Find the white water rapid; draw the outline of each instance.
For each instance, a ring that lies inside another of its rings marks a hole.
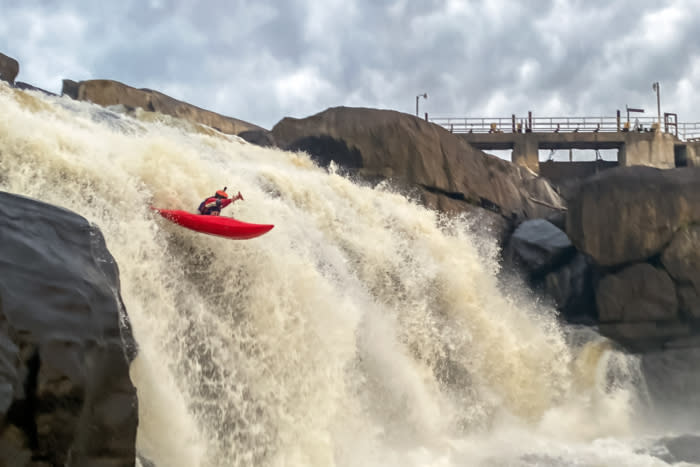
[[[32,197],[73,210],[99,226],[120,269],[122,295],[141,351],[130,372],[138,390],[140,417],[137,448],[143,461],[161,467],[287,466],[660,466],[669,464],[652,455],[644,434],[644,382],[636,359],[614,351],[604,339],[560,326],[552,311],[516,290],[498,284],[495,245],[473,233],[474,225],[468,218],[446,219],[382,185],[372,188],[314,165],[307,155],[257,147],[241,140],[143,111],[134,115],[71,100],[15,90],[0,83],[0,190]],[[193,211],[200,201],[225,185],[246,197],[222,212],[245,221],[276,224],[271,232],[253,240],[235,241],[195,233],[172,224],[149,210],[149,205]]]

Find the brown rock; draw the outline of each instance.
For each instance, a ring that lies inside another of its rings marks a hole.
[[[678,316],[678,303],[674,284],[669,275],[664,270],[658,269],[646,263],[640,263],[626,268],[619,273],[606,276],[599,283],[596,294],[600,323],[613,322],[632,322],[666,320],[675,320]]]
[[[599,324],[599,330],[601,334],[617,342],[630,350],[637,352],[643,352],[664,347],[667,342],[676,342],[680,339],[687,338],[691,335],[691,329],[687,324],[678,322],[658,322],[648,321],[646,322],[605,323]]]
[[[673,237],[672,241],[664,251],[661,258],[665,268],[674,279],[678,282],[692,284],[696,292],[700,294],[700,227],[698,225],[680,229]]]
[[[484,234],[490,238],[495,239],[500,244],[504,243],[510,228],[510,223],[501,215],[489,210],[468,203],[462,200],[452,198],[441,193],[435,193],[420,187],[419,191],[423,203],[427,208],[443,212],[448,215],[454,215],[463,214],[469,227],[471,232]]]
[[[0,54],[0,80],[2,80],[13,84],[17,75],[19,71],[19,63],[14,59],[1,53]]]
[[[635,166],[610,169],[584,181],[577,192],[569,201],[567,217],[567,234],[577,248],[592,257],[597,264],[604,266],[620,265],[644,260],[659,253],[671,240],[675,232],[683,226],[700,221],[700,168],[684,168],[663,170],[644,166]]]
[[[355,169],[361,176],[388,178],[403,184],[422,187],[432,192],[497,212],[506,217],[532,218],[544,216],[563,207],[563,202],[547,181],[534,175],[526,169],[476,149],[441,127],[410,115],[388,110],[336,107],[304,119],[285,118],[272,129],[272,133],[279,146],[286,149],[307,151],[319,164],[326,165],[333,161],[346,168]]]
[[[679,309],[684,315],[694,320],[700,321],[700,295],[694,287],[686,285],[677,286],[678,291]]]
[[[63,94],[70,95],[76,95],[78,100],[89,101],[102,106],[123,105],[128,108],[141,108],[148,111],[157,112],[208,126],[226,134],[236,135],[246,130],[265,130],[260,127],[247,122],[215,113],[175,99],[157,91],[146,89],[137,89],[112,80],[90,80],[77,83],[77,94],[75,90],[76,83],[69,80],[64,80]]]

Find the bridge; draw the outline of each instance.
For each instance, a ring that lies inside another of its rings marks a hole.
[[[525,166],[536,173],[540,173],[539,150],[571,150],[575,149],[604,150],[614,149],[618,151],[617,165],[647,165],[664,168],[688,165],[700,165],[700,123],[678,123],[676,114],[665,112],[662,123],[653,117],[629,118],[629,112],[636,109],[628,109],[627,117],[623,119],[618,109],[616,116],[608,117],[534,117],[530,111],[526,117],[518,117],[514,114],[507,118],[434,118],[426,119],[447,129],[463,138],[473,146],[483,150],[512,150],[511,157],[512,162]]]

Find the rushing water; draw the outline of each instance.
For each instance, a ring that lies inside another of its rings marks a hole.
[[[256,147],[241,140],[143,111],[132,115],[66,99],[16,91],[0,83],[0,190],[33,197],[73,210],[99,225],[120,268],[122,294],[141,351],[130,373],[138,390],[140,417],[137,446],[140,456],[159,467],[271,466],[668,466],[654,455],[645,410],[645,385],[636,359],[616,351],[593,332],[561,327],[552,311],[516,289],[498,284],[495,244],[478,235],[478,222],[468,218],[444,218],[385,186],[370,187],[314,165],[306,155]],[[253,240],[233,241],[191,232],[154,215],[149,205],[193,210],[202,199],[225,185],[246,197],[223,212],[245,221],[276,224],[272,232]]]

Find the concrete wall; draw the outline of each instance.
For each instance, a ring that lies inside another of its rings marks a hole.
[[[675,155],[674,146],[685,143],[670,134],[654,131],[647,132],[612,132],[518,133],[460,134],[463,138],[473,146],[486,151],[512,148],[511,162],[528,168],[538,174],[540,170],[539,149],[617,149],[619,153],[618,162],[620,166],[644,165],[660,168],[675,168]],[[696,162],[700,156],[700,144],[692,152],[689,158]]]
[[[686,155],[687,165],[691,167],[700,167],[700,142],[690,142],[686,144]]]
[[[511,161],[514,163],[528,168],[535,173],[539,173],[539,160],[538,143],[537,139],[531,137],[531,134],[514,134],[515,138],[513,146],[513,150],[511,156]]]
[[[674,146],[676,140],[674,136],[666,133],[658,132],[650,132],[638,133],[630,132],[624,134],[624,145],[621,149],[619,155],[619,164],[623,166],[642,165],[660,168],[671,168],[675,167]]]

